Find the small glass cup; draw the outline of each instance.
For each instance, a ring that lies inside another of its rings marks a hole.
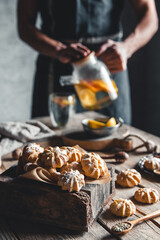
[[[49,110],[51,121],[54,127],[58,127],[58,128],[66,126],[66,125],[69,121],[71,117],[75,111],[75,95],[71,93],[51,93],[49,96]]]

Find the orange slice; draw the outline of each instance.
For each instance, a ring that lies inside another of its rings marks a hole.
[[[109,119],[105,125],[105,126],[110,127],[112,127],[116,125],[117,124],[115,118],[113,117]]]
[[[96,103],[96,97],[95,95],[91,90],[87,89],[83,89],[79,91],[79,96],[81,101],[84,106],[89,107],[94,106]]]
[[[58,99],[54,98],[56,99],[53,99],[53,103],[54,102],[61,106],[62,107],[64,107],[68,105],[74,105],[74,102],[72,101],[70,101],[66,99],[56,98]]]
[[[80,83],[80,85],[91,90],[91,91],[95,92],[98,90],[93,86],[92,82],[94,81],[88,82],[90,81],[81,80]]]
[[[93,120],[88,120],[88,126],[91,128],[97,129],[98,128],[105,127],[105,124],[104,123]]]
[[[103,90],[107,92],[110,92],[110,90],[107,84],[101,80],[94,80],[92,83],[92,84],[97,90],[98,91],[102,91]]]

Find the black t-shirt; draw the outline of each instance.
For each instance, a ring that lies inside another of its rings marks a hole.
[[[121,32],[121,16],[123,8],[124,0],[38,0],[39,10],[41,14],[42,20],[42,32],[53,38],[58,40],[67,39],[78,39],[84,37],[94,37],[107,36]]]
[[[39,11],[41,15],[42,20],[42,24],[41,28],[42,32],[52,38],[60,41],[73,39],[78,40],[81,38],[106,37],[122,32],[121,23],[121,15],[123,10],[123,6],[124,0],[36,0],[39,5]],[[58,92],[61,91],[73,91],[73,86],[68,86],[62,87],[59,82],[60,76],[72,74],[72,68],[71,64],[63,64],[58,61],[54,61],[54,66],[52,63],[52,59],[41,54],[37,63],[37,68],[40,76],[45,68],[50,69],[54,68],[53,72],[48,74],[50,76],[54,74],[53,86],[53,90]],[[85,44],[90,50],[96,51],[102,43],[90,44]],[[119,40],[122,38],[112,39],[115,40]]]

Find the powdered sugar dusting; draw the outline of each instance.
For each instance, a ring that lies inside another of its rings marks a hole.
[[[44,149],[37,144],[36,143],[33,143],[29,144],[26,148],[26,153],[32,153],[34,151],[41,153],[43,153]]]

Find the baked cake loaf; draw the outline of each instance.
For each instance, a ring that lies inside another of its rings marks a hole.
[[[85,187],[84,175],[80,174],[81,173],[77,170],[73,171],[75,170],[72,170],[68,171],[64,171],[59,177],[58,181],[58,185],[61,186],[62,190],[66,190],[70,192],[75,191],[80,191],[80,190],[84,185]]]
[[[83,154],[81,161],[82,168],[85,173],[85,175],[91,178],[97,179],[103,176],[105,175],[103,174],[107,174],[109,175],[108,169],[105,162],[104,161],[98,154],[91,152],[93,153],[89,153]]]
[[[154,157],[153,155],[149,155],[145,157],[144,165],[147,169],[152,170],[156,170],[160,169],[160,158]]]
[[[117,183],[123,187],[133,187],[139,184],[141,180],[141,174],[134,169],[128,169],[121,171],[117,176]]]
[[[157,190],[156,189],[148,188],[141,188],[139,189],[135,192],[134,197],[138,202],[147,203],[154,203],[158,201],[159,201],[159,194]]]
[[[40,156],[40,162],[44,168],[60,168],[65,164],[66,164],[69,158],[67,152],[67,150],[63,149],[58,148],[60,147],[49,147],[44,150],[44,151]]]
[[[132,215],[135,214],[136,210],[136,208],[134,204],[131,200],[123,199],[116,199],[110,206],[110,210],[114,215],[123,217],[127,217]]]
[[[31,144],[26,145],[23,150],[23,152],[21,158],[24,165],[29,162],[32,163],[36,163],[38,159],[39,155],[39,154],[43,153],[44,149],[45,148],[39,147],[41,146],[35,143],[31,143]]]

